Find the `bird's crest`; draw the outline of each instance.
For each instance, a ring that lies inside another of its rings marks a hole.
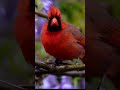
[[[54,6],[51,6],[48,12],[48,17],[49,19],[54,17],[61,18],[61,13],[59,9]]]

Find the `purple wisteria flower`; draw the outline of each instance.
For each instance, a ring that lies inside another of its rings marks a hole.
[[[41,4],[43,4],[43,8],[40,10],[44,13],[47,14],[48,11],[51,5],[53,5],[53,0],[41,0]]]
[[[74,87],[72,84],[72,78],[68,76],[62,76],[61,79],[62,79],[61,82],[61,89],[73,89]]]
[[[43,82],[42,89],[59,89],[60,85],[59,87],[59,84],[57,80],[57,76],[53,75],[48,75],[47,77],[43,79]]]
[[[80,83],[81,89],[85,89],[85,78],[81,79]]]
[[[45,78],[44,78],[42,82],[44,84],[40,87],[43,89],[74,89],[74,87],[72,83],[72,77],[66,76],[61,76],[61,83],[58,82],[57,77],[58,76],[53,75],[49,75]]]
[[[35,39],[37,40],[40,36],[41,30],[43,25],[46,21],[46,19],[41,17],[36,17],[35,20],[36,18],[35,23],[37,23],[38,24],[35,29]],[[47,14],[49,9],[52,4],[53,6],[53,1],[55,0],[41,0],[40,2],[43,6],[39,11],[45,14]]]

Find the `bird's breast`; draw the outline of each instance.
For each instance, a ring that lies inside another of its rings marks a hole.
[[[51,52],[49,53],[54,52],[56,51],[56,48],[60,48],[61,43],[62,39],[62,34],[61,34],[57,32],[53,32],[49,33],[44,33],[46,34],[42,33],[41,40],[45,49],[48,53]]]
[[[60,33],[45,34],[45,36],[43,33],[41,40],[42,38],[42,42],[45,49],[47,53],[48,53],[53,56],[57,58],[66,59],[70,59],[78,57],[80,53],[80,49],[79,51],[80,47],[79,46],[75,44],[75,40],[72,38],[71,37],[68,33],[64,33],[64,35],[61,31]]]

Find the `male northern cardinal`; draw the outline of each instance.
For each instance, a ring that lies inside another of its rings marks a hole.
[[[16,16],[15,23],[15,31],[16,39],[18,43],[19,44],[23,54],[26,61],[30,63],[34,66],[34,52],[35,54],[34,48],[35,44],[34,46],[34,0],[19,0],[17,11],[18,11],[18,15]]]
[[[80,58],[82,59],[85,55],[85,51],[84,47],[85,43],[85,36],[81,33],[79,28],[78,28],[73,25],[69,24],[65,22],[61,19],[61,13],[59,9],[53,6],[51,6],[48,12],[48,22],[45,23],[42,28],[41,40],[44,47],[47,53],[48,53],[56,58],[56,60],[70,60],[74,58]]]
[[[88,78],[88,80],[94,77],[101,77],[104,75],[105,75],[111,80],[112,80],[114,85],[120,90],[120,78],[119,80],[120,72],[120,48],[119,50],[120,44],[120,23],[116,21],[113,17],[109,15],[107,11],[102,7],[96,3],[91,0],[86,0],[86,36],[87,40],[86,45],[86,49],[85,47],[86,53],[85,60],[83,60],[86,65],[86,81]]]

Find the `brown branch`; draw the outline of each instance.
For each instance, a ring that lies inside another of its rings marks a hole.
[[[56,72],[58,73],[54,72],[51,72],[43,70],[42,70],[35,72],[35,76],[36,74],[38,78],[40,76],[38,75],[45,74],[51,74],[59,76],[63,75],[75,77],[77,76],[81,77],[85,77],[85,70],[84,72],[82,71],[72,71],[61,73],[63,72]]]
[[[38,16],[43,17],[47,19],[48,18],[47,15],[44,14],[40,12],[35,11],[35,14]]]
[[[85,72],[77,71],[75,72],[67,72],[63,74],[65,75],[74,77],[78,76],[81,77],[85,77]],[[61,75],[62,75],[62,74],[61,73]]]
[[[44,63],[37,60],[35,60],[35,64],[38,66],[40,67],[38,68],[42,68],[46,70],[51,70],[51,67],[48,65],[47,65]]]
[[[56,74],[61,72],[62,73],[69,71],[81,71],[85,70],[85,65],[70,65],[58,66],[54,66],[56,67],[51,66],[48,64],[42,63],[36,60],[35,59],[35,64],[40,68],[42,68],[50,72],[51,73],[56,73]]]

